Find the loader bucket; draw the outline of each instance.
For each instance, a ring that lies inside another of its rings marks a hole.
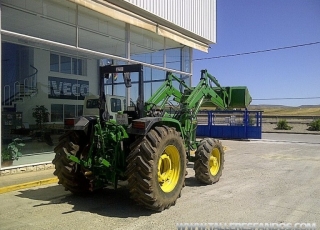
[[[229,93],[229,107],[234,108],[246,108],[251,103],[252,99],[246,86],[238,86],[236,87],[226,87],[226,89]]]

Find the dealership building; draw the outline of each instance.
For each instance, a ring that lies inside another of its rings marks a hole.
[[[100,79],[99,66],[109,65],[142,64],[143,69],[145,96],[145,101],[154,93],[163,82],[168,71],[185,80],[186,84],[191,85],[192,77],[192,54],[194,49],[207,52],[209,45],[216,42],[216,0],[50,0],[1,0],[0,6],[1,22],[1,65],[1,155],[9,145],[17,137],[23,140],[25,145],[21,148],[22,156],[18,161],[14,161],[13,166],[35,164],[52,160],[54,146],[63,126],[64,119],[82,115],[83,109],[84,97],[90,95],[98,95],[100,90]],[[126,96],[136,101],[138,97],[138,74],[131,73],[132,86],[129,92],[125,87],[123,78],[114,74],[104,81],[104,91],[108,94]],[[49,144],[40,135],[34,113],[35,109],[42,106],[48,113],[48,117],[40,133],[46,130],[50,133],[53,143]]]

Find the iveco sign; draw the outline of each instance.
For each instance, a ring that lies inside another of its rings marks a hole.
[[[62,99],[83,100],[85,96],[89,94],[89,81],[85,81],[70,79],[54,77],[49,76],[48,79],[48,98]]]

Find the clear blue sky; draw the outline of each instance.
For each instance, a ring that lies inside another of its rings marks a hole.
[[[193,59],[204,58],[284,47],[315,42],[320,42],[320,0],[217,0],[217,44],[212,44],[209,53],[194,51]],[[318,99],[298,100],[272,100],[260,101],[254,100],[251,104],[271,104],[295,106],[304,105],[320,105],[320,44],[269,52],[231,57],[197,61],[193,61],[193,85],[198,83],[201,69],[207,69],[209,73],[215,76],[222,86],[238,86],[243,85],[248,87],[253,99],[319,97]]]

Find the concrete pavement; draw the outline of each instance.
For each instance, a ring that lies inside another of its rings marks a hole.
[[[176,229],[177,223],[314,223],[320,223],[320,215],[319,211],[320,201],[320,178],[317,174],[320,170],[319,139],[314,139],[310,136],[280,136],[266,136],[260,141],[240,141],[222,140],[222,144],[227,147],[223,173],[220,181],[212,185],[203,186],[196,180],[192,162],[188,166],[187,171],[186,184],[176,205],[160,213],[151,212],[137,205],[131,200],[127,189],[103,189],[86,196],[73,196],[61,186],[53,184],[1,194],[1,206],[4,211],[0,213],[0,223],[1,229],[40,229],[54,229],[58,228],[71,229]]]
[[[54,156],[54,152],[50,153],[48,153],[41,155],[30,155],[19,158],[19,168],[16,168],[17,166],[1,169],[0,184],[0,194],[13,191],[37,186],[46,184],[57,183],[58,179],[53,175],[54,169],[54,165],[50,164]],[[268,133],[263,133],[262,140],[251,140],[254,142],[275,141],[279,142],[296,143],[320,144],[320,140],[319,136],[310,135],[306,134],[290,134]],[[28,165],[29,162],[39,162],[33,165]],[[26,165],[22,164],[26,162]],[[42,161],[47,160],[49,161]]]

